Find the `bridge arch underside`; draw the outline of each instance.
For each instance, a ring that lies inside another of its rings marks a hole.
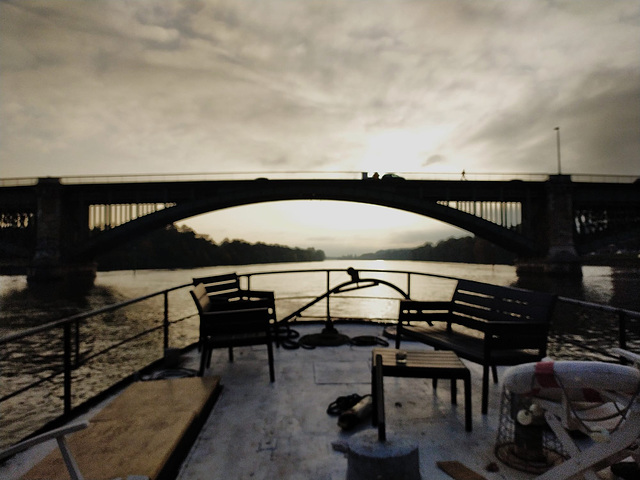
[[[278,192],[255,190],[251,192],[240,192],[220,198],[215,197],[180,203],[96,234],[73,249],[75,259],[90,259],[125,242],[150,231],[187,218],[228,208],[262,203],[295,200],[321,200],[355,202],[388,207],[418,214],[461,228],[522,257],[529,257],[541,254],[540,246],[531,239],[512,229],[504,227],[475,215],[448,206],[433,200],[413,199],[402,197],[393,191],[355,192],[308,191],[304,193],[283,191]]]

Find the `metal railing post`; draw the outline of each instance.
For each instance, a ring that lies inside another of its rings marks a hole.
[[[71,410],[71,384],[72,380],[71,371],[71,327],[70,323],[65,323],[63,330],[63,345],[64,343],[63,360],[64,375],[63,386],[63,392],[64,414],[68,414]]]
[[[79,331],[80,329],[79,320],[76,320],[75,325],[75,348],[74,357],[75,361],[74,364],[74,368],[78,368],[80,365],[80,335]]]
[[[170,322],[169,324],[168,305],[168,291],[164,291],[164,317],[163,322],[164,350],[169,349],[169,328]]]
[[[326,300],[327,323],[327,324],[331,324],[330,305],[330,295],[327,295]],[[330,270],[326,270],[326,292],[330,292]]]

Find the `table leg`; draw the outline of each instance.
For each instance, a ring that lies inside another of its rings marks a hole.
[[[372,407],[372,426],[376,427],[378,423],[377,414],[377,401],[378,401],[376,393],[377,391],[377,385],[375,367],[375,363],[373,363],[371,371],[372,375],[371,380],[371,385]]]
[[[451,404],[453,405],[457,404],[457,379],[453,378],[450,380],[451,384],[450,389],[451,387]]]
[[[465,414],[465,430],[471,433],[472,429],[472,417],[471,394],[471,384],[470,373],[471,372],[467,371],[464,377]]]

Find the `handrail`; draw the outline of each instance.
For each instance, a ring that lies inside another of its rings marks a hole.
[[[4,344],[49,330],[92,317],[103,313],[107,313],[124,307],[136,303],[189,286],[192,284],[188,283],[155,292],[104,307],[50,322],[18,332],[16,332],[0,337],[0,345]]]
[[[558,296],[556,300],[564,302],[594,309],[610,313],[616,313],[620,312],[625,314],[634,318],[640,318],[640,312],[632,310],[576,299],[569,297]],[[335,268],[333,269],[306,269],[274,271],[265,272],[243,273],[238,273],[238,277],[246,277],[250,282],[250,278],[255,276],[281,274],[304,273],[333,272],[345,272],[348,270]],[[373,269],[359,269],[358,272],[386,273],[399,274],[405,274],[430,277],[457,281],[462,278],[450,276],[438,274],[422,272],[415,272],[403,270]],[[410,291],[406,292],[410,295]]]
[[[0,337],[0,346],[34,335],[59,328],[63,328],[63,367],[53,368],[49,374],[0,398],[0,403],[52,379],[54,376],[64,375],[64,414],[69,413],[72,408],[71,401],[72,379],[71,372],[80,365],[78,345],[75,349],[76,363],[71,363],[73,348],[71,328],[95,316],[106,313],[162,295],[164,296],[164,318],[162,324],[132,335],[125,339],[91,354],[83,359],[83,363],[129,342],[138,337],[164,328],[164,348],[169,348],[169,325],[182,321],[191,316],[169,321],[168,293],[189,287],[193,284],[189,282],[87,312],[74,315]],[[369,269],[359,269],[353,277],[354,270],[342,268],[326,268],[324,269],[302,269],[239,273],[238,277],[246,278],[247,288],[250,288],[251,279],[260,276],[282,274],[313,273],[324,273],[326,277],[326,292],[316,297],[317,301],[325,298],[327,302],[327,319],[331,318],[329,301],[332,293],[349,290],[342,288],[358,279],[362,282],[370,282],[378,279],[380,284],[391,285],[384,280],[356,275],[371,273],[397,274],[406,275],[407,288],[406,293],[397,287],[393,287],[404,296],[411,297],[411,280],[414,275],[456,281],[460,278],[445,275],[401,270]],[[620,335],[618,341],[618,346],[623,349],[627,349],[626,331],[628,318],[640,319],[640,312],[566,297],[558,297],[558,301],[595,310],[617,315]],[[351,275],[352,281],[339,283],[338,287],[331,287],[331,275],[337,273]],[[289,320],[293,316],[289,316],[280,321]],[[281,300],[290,297],[280,297],[275,300]],[[74,342],[79,342],[77,334]],[[314,298],[309,296],[296,298]]]
[[[162,325],[157,325],[151,328],[146,329],[90,355],[84,359],[83,363],[102,355],[112,350],[158,330],[163,328],[163,345],[166,350],[169,345],[169,325],[180,322],[190,317],[185,317],[169,322],[169,314],[168,293],[191,285],[191,282],[165,289],[104,307],[71,316],[0,337],[0,346],[8,344],[40,333],[52,331],[61,327],[63,331],[63,345],[62,350],[63,366],[51,369],[51,373],[0,397],[0,404],[12,398],[53,379],[59,375],[63,375],[63,409],[65,415],[72,411],[72,371],[80,366],[79,338],[76,329],[75,344],[72,340],[71,328],[74,324],[77,330],[80,322],[104,313],[110,312],[162,295],[164,296],[164,312]],[[72,346],[75,353],[75,362],[72,364]]]

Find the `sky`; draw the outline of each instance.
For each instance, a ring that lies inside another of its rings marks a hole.
[[[468,179],[485,174],[553,174],[559,171],[556,127],[560,127],[562,174],[640,175],[640,0],[427,0],[421,1],[295,0],[91,0],[0,0],[0,178],[98,175],[207,173],[226,179],[231,172],[253,177],[339,176],[356,179],[360,172],[395,172],[408,178],[465,172]],[[411,248],[468,232],[421,216],[381,207],[346,203],[291,201],[230,208],[180,222],[220,243],[224,238],[321,249],[329,256],[364,253],[389,248]]]

